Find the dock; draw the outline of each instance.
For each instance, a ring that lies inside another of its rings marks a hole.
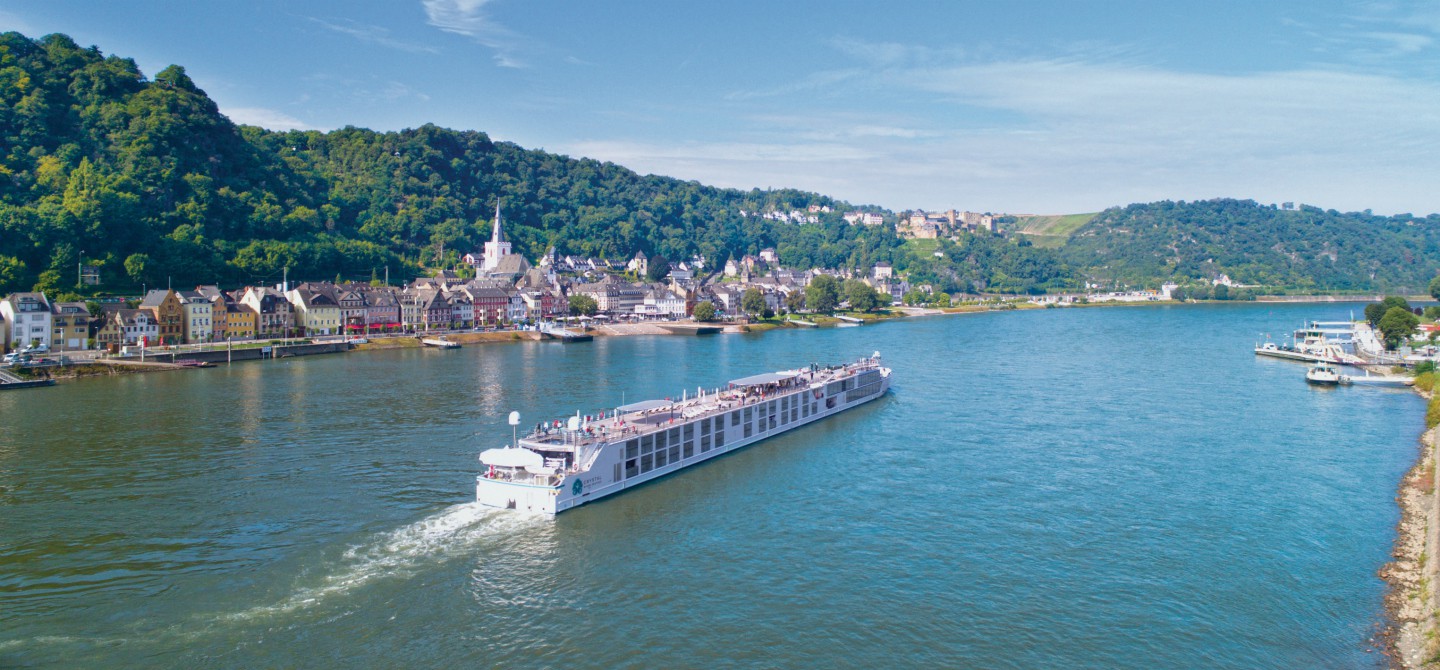
[[[56,383],[54,379],[26,380],[7,371],[0,370],[0,390],[16,390],[26,388],[33,388],[47,386],[51,386]]]
[[[593,336],[586,333],[578,333],[567,329],[549,325],[541,325],[540,331],[543,336],[550,339],[556,339],[566,343],[588,342],[593,340]]]
[[[707,335],[721,333],[723,330],[723,326],[710,326],[698,324],[676,323],[674,324],[660,324],[659,327],[674,334],[687,335]]]
[[[461,344],[441,337],[442,338],[424,338],[420,341],[424,346],[442,349],[456,349],[461,348]]]
[[[840,315],[835,315],[835,319],[836,318],[843,322],[859,325],[864,323],[864,320],[859,318],[855,317]]]
[[[795,319],[787,319],[786,323],[804,327],[813,328],[819,328],[818,324],[812,322]]]

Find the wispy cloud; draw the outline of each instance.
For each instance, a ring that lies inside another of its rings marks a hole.
[[[389,30],[383,27],[359,23],[349,20],[329,21],[319,18],[309,17],[311,21],[330,31],[350,36],[361,41],[401,51],[412,53],[439,53],[438,49],[431,46],[409,42],[391,37]]]
[[[1138,65],[1127,48],[1075,47],[1049,58],[981,57],[895,45],[864,45],[849,39],[842,51],[854,61],[771,89],[727,96],[726,103],[743,126],[730,132],[735,141],[661,146],[644,140],[579,143],[566,149],[650,171],[734,187],[794,186],[891,206],[958,207],[995,211],[1090,211],[1112,205],[1165,198],[1252,197],[1268,202],[1295,200],[1329,207],[1424,212],[1440,208],[1430,194],[1436,171],[1427,167],[1440,148],[1440,82],[1340,65],[1220,74]],[[785,98],[786,114],[775,114],[773,97]],[[823,96],[812,93],[818,82],[829,82]]]
[[[516,54],[519,41],[513,32],[494,21],[485,9],[494,0],[421,0],[429,24],[443,31],[464,36],[493,50],[493,58],[498,67],[521,68],[527,66]]]
[[[220,110],[236,124],[257,126],[273,130],[312,130],[314,126],[276,110],[256,107],[235,107]]]

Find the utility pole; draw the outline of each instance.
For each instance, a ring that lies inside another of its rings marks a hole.
[[[83,274],[82,270],[83,266],[83,250],[80,250],[77,262],[77,283],[76,285],[77,289],[81,287],[83,283]]]

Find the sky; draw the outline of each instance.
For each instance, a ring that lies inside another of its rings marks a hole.
[[[426,124],[486,132],[494,139],[717,186],[808,189],[855,203],[889,207],[1046,214],[1089,212],[1134,202],[1232,197],[1386,214],[1440,211],[1440,3],[1309,0],[1214,0],[1210,2],[1045,0],[900,2],[712,2],[504,0],[394,0],[366,3],[326,0],[211,2],[0,0],[0,28],[36,37],[58,31],[108,54],[134,58],[148,76],[179,63],[233,121],[275,129],[410,128]]]

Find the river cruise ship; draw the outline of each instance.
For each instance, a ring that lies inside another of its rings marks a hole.
[[[486,450],[479,456],[484,469],[477,479],[477,501],[486,506],[553,515],[594,501],[881,397],[889,388],[892,370],[882,366],[879,353],[846,365],[810,367],[755,375],[730,381],[725,387],[684,392],[679,399],[652,400],[632,403],[595,415],[538,423],[531,432],[506,447]],[[510,423],[518,426],[518,414],[511,412]]]

